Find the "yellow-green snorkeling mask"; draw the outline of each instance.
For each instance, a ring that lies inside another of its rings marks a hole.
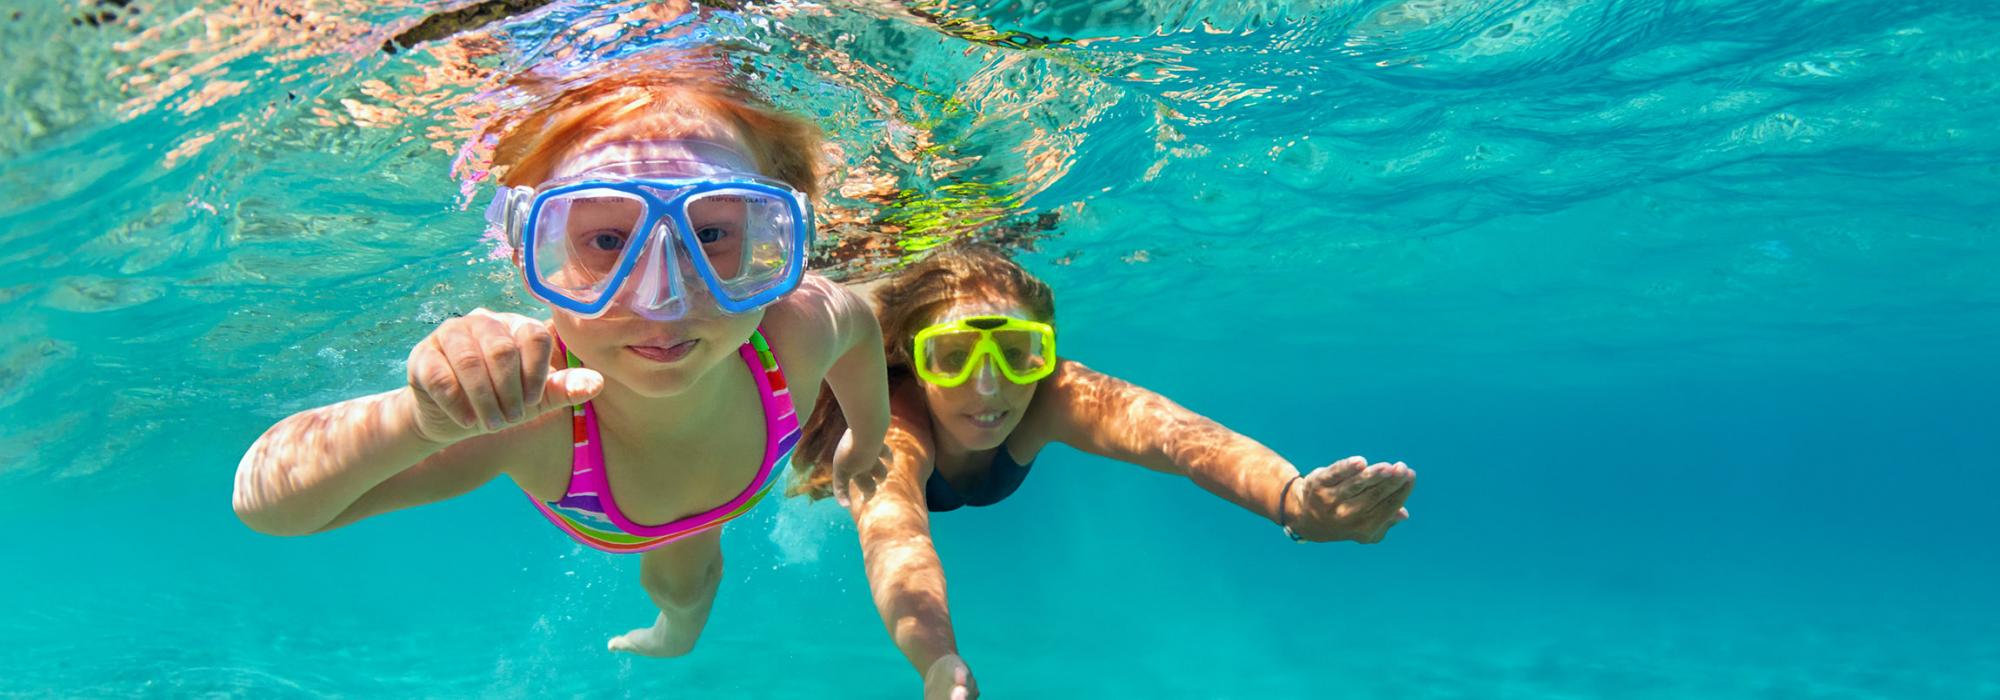
[[[915,335],[913,358],[916,373],[922,380],[943,387],[956,387],[967,381],[979,366],[982,357],[989,358],[1002,375],[1016,384],[1029,384],[1046,377],[1054,371],[1056,363],[1054,331],[1048,324],[1003,316],[990,315],[969,317],[925,327]]]

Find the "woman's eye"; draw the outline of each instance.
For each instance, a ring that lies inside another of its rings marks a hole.
[[[1018,348],[1007,350],[1004,354],[1005,359],[1011,364],[1018,366],[1021,361],[1027,356],[1026,352]]]
[[[962,365],[968,358],[968,353],[963,351],[955,351],[947,354],[945,358],[947,365],[954,366]]]
[[[729,231],[723,227],[710,226],[697,230],[696,235],[699,241],[704,244],[714,243],[723,239],[729,235]]]

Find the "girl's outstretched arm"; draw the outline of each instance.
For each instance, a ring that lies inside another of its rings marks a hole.
[[[549,361],[553,341],[542,322],[511,314],[495,314],[481,310],[443,324],[413,350],[409,362],[409,386],[294,414],[269,429],[250,447],[237,468],[233,501],[238,516],[256,531],[280,535],[308,534],[339,526],[368,515],[447,498],[470,490],[498,475],[518,431],[499,432],[528,422],[553,409],[586,401],[602,387],[602,377],[589,370],[550,371]]]
[[[851,487],[873,488],[883,475],[880,456],[884,445],[884,436],[890,425],[890,408],[882,334],[878,320],[865,301],[852,291],[829,282],[827,292],[834,303],[835,336],[843,350],[827,372],[825,382],[835,395],[848,427],[834,458],[832,488],[838,503],[848,505]]]
[[[1091,453],[1187,477],[1199,486],[1269,520],[1290,526],[1304,539],[1318,541],[1345,540],[1377,542],[1388,527],[1408,516],[1401,506],[1413,486],[1415,473],[1399,463],[1365,466],[1357,456],[1302,475],[1290,462],[1265,446],[1146,389],[1090,369],[1074,361],[1062,360],[1047,400],[1055,439]]]

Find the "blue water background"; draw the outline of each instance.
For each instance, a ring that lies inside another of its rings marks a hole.
[[[1312,467],[1352,454],[1407,461],[1421,473],[1410,520],[1381,544],[1302,547],[1187,483],[1055,448],[1005,505],[935,519],[962,651],[988,693],[1003,697],[2000,698],[2000,553],[1992,494],[2000,489],[2000,240],[1994,236],[2000,149],[1999,15],[1987,3],[1408,2],[1299,5],[991,4],[949,10],[1002,30],[1087,41],[1023,50],[860,8],[721,16],[711,31],[760,41],[778,101],[821,118],[855,170],[871,164],[953,216],[1061,217],[1022,259],[1057,289],[1064,354],[1164,393]],[[696,653],[673,661],[606,654],[604,639],[653,618],[632,561],[581,550],[543,522],[508,484],[309,539],[264,538],[236,523],[227,502],[235,462],[258,432],[293,410],[396,386],[406,349],[442,317],[480,305],[530,311],[478,235],[433,122],[356,123],[374,78],[393,84],[437,57],[372,49],[440,4],[350,14],[355,33],[289,54],[229,41],[156,64],[197,82],[155,97],[118,68],[183,44],[168,31],[124,49],[68,23],[75,7],[25,8],[8,37],[58,36],[20,49],[0,176],[0,325],[13,339],[0,362],[0,695],[31,697],[912,697],[918,686],[870,606],[850,523],[829,504],[769,503],[728,530],[721,601]],[[505,29],[518,64],[594,11],[560,4]],[[186,68],[230,46],[251,46],[224,75]],[[249,75],[249,87],[203,105],[201,85]],[[992,200],[969,204],[938,183],[976,183]],[[133,28],[158,27],[189,5],[138,15]]]

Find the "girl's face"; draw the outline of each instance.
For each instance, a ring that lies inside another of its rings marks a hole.
[[[554,312],[554,326],[563,343],[587,365],[639,394],[651,398],[669,397],[683,392],[715,368],[736,357],[740,346],[750,338],[765,314],[762,308],[742,314],[725,314],[710,301],[703,309],[699,297],[686,316],[673,321],[655,321],[633,314],[620,302],[598,318],[584,318],[560,309]]]
[[[678,395],[717,367],[737,357],[739,346],[748,340],[763,318],[763,309],[737,314],[724,313],[718,306],[684,254],[678,262],[687,311],[684,316],[667,322],[644,318],[633,309],[642,280],[637,274],[627,280],[605,312],[597,318],[586,318],[561,309],[553,309],[555,329],[564,343],[583,363],[643,396],[654,398]],[[701,237],[726,228],[707,219],[741,218],[744,212],[706,211],[728,203],[703,203],[689,206],[688,217]],[[742,154],[749,150],[725,128],[717,128],[679,137],[720,143]],[[616,249],[633,232],[591,229],[597,236],[583,244],[606,248],[606,255],[617,256]],[[636,216],[624,216],[627,230]]]
[[[982,360],[970,379],[955,387],[944,387],[921,381],[934,428],[968,450],[985,450],[999,447],[1019,424],[1036,391],[1036,384],[1017,384],[1009,380],[988,360]],[[973,316],[996,315],[1029,320],[1034,319],[1019,303],[1011,300],[993,300],[977,297],[959,297],[929,324],[953,321]]]

